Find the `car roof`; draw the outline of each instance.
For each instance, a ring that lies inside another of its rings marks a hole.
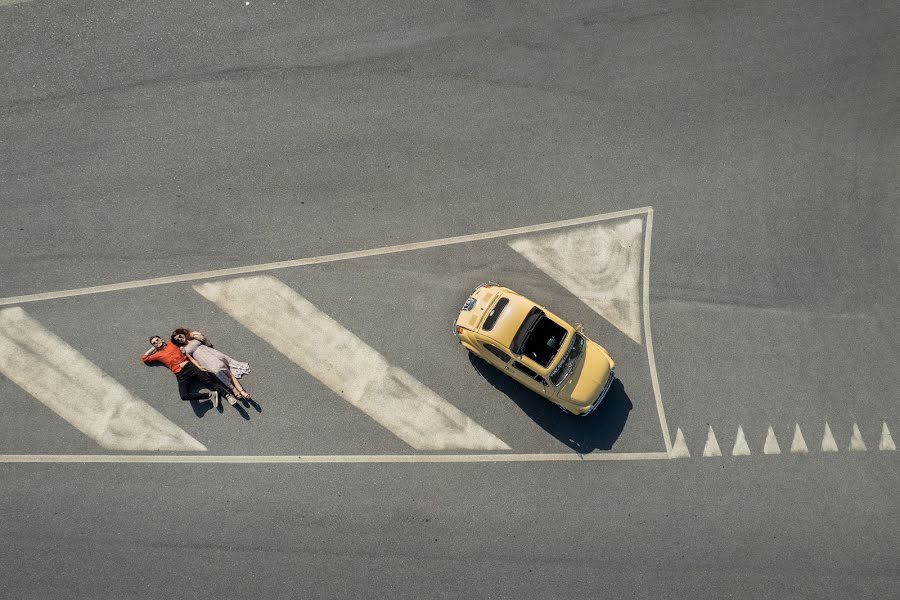
[[[492,328],[488,331],[481,330],[482,334],[495,340],[507,348],[509,348],[514,337],[525,318],[531,309],[536,306],[534,302],[509,289],[505,289],[497,298],[504,297],[508,298],[509,302]]]

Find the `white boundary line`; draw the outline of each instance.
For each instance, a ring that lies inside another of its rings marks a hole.
[[[10,297],[0,298],[0,306],[16,305],[48,300],[134,289],[148,287],[268,271],[368,257],[498,238],[585,224],[645,213],[652,214],[652,207],[640,208],[528,226],[398,245],[299,259],[191,273],[102,285]]]
[[[232,276],[404,252],[512,236],[593,223],[641,214],[646,214],[643,279],[643,305],[645,336],[651,379],[666,451],[645,453],[564,454],[433,455],[370,455],[296,456],[217,456],[57,455],[0,455],[0,463],[53,462],[210,463],[312,463],[465,462],[592,461],[639,460],[654,460],[671,458],[672,447],[659,387],[651,335],[649,305],[649,271],[653,208],[648,206],[609,213],[514,228],[321,256],[199,272],[11,297],[0,298],[0,306],[16,305],[35,302]]]
[[[668,452],[650,452],[646,453],[606,453],[586,454],[570,453],[538,454],[443,454],[439,455],[417,454],[377,455],[303,455],[299,456],[285,455],[256,456],[250,455],[0,455],[0,463],[135,463],[228,464],[302,464],[345,463],[371,464],[382,463],[478,463],[501,462],[576,462],[664,460],[670,458]]]
[[[644,250],[643,281],[643,305],[645,336],[645,340],[653,390],[655,398],[661,428],[667,453],[672,455],[672,445],[659,386],[651,332],[649,300],[649,283],[651,239],[653,216],[653,208],[648,206],[647,211]]]

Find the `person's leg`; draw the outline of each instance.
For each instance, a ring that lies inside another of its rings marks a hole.
[[[236,391],[236,394],[240,397],[246,399],[250,397],[250,396],[243,387],[233,373],[229,368],[228,375],[231,379],[232,385]]]
[[[192,378],[210,389],[215,391],[224,398],[229,400],[229,404],[234,404],[234,398],[233,393],[229,385],[223,385],[221,381],[210,373],[199,369],[190,362],[183,370],[188,370],[188,376]]]
[[[180,372],[176,374],[176,377],[178,384],[180,398],[185,401],[194,400],[206,400],[211,399],[210,393],[192,392],[190,388],[190,384],[193,378],[190,372],[187,372],[188,368],[194,366],[188,363]]]

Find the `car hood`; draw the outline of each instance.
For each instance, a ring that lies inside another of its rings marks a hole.
[[[601,346],[586,338],[585,351],[581,363],[569,376],[559,392],[560,399],[584,406],[589,406],[595,401],[607,382],[614,363],[607,353]]]

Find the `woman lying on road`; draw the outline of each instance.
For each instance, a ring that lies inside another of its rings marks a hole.
[[[244,375],[250,372],[249,364],[232,358],[218,350],[214,349],[207,339],[199,332],[183,328],[175,329],[171,337],[172,342],[180,347],[185,356],[201,369],[213,374],[226,386],[232,389],[235,396],[245,399],[251,399],[250,395],[244,388],[238,380]]]

